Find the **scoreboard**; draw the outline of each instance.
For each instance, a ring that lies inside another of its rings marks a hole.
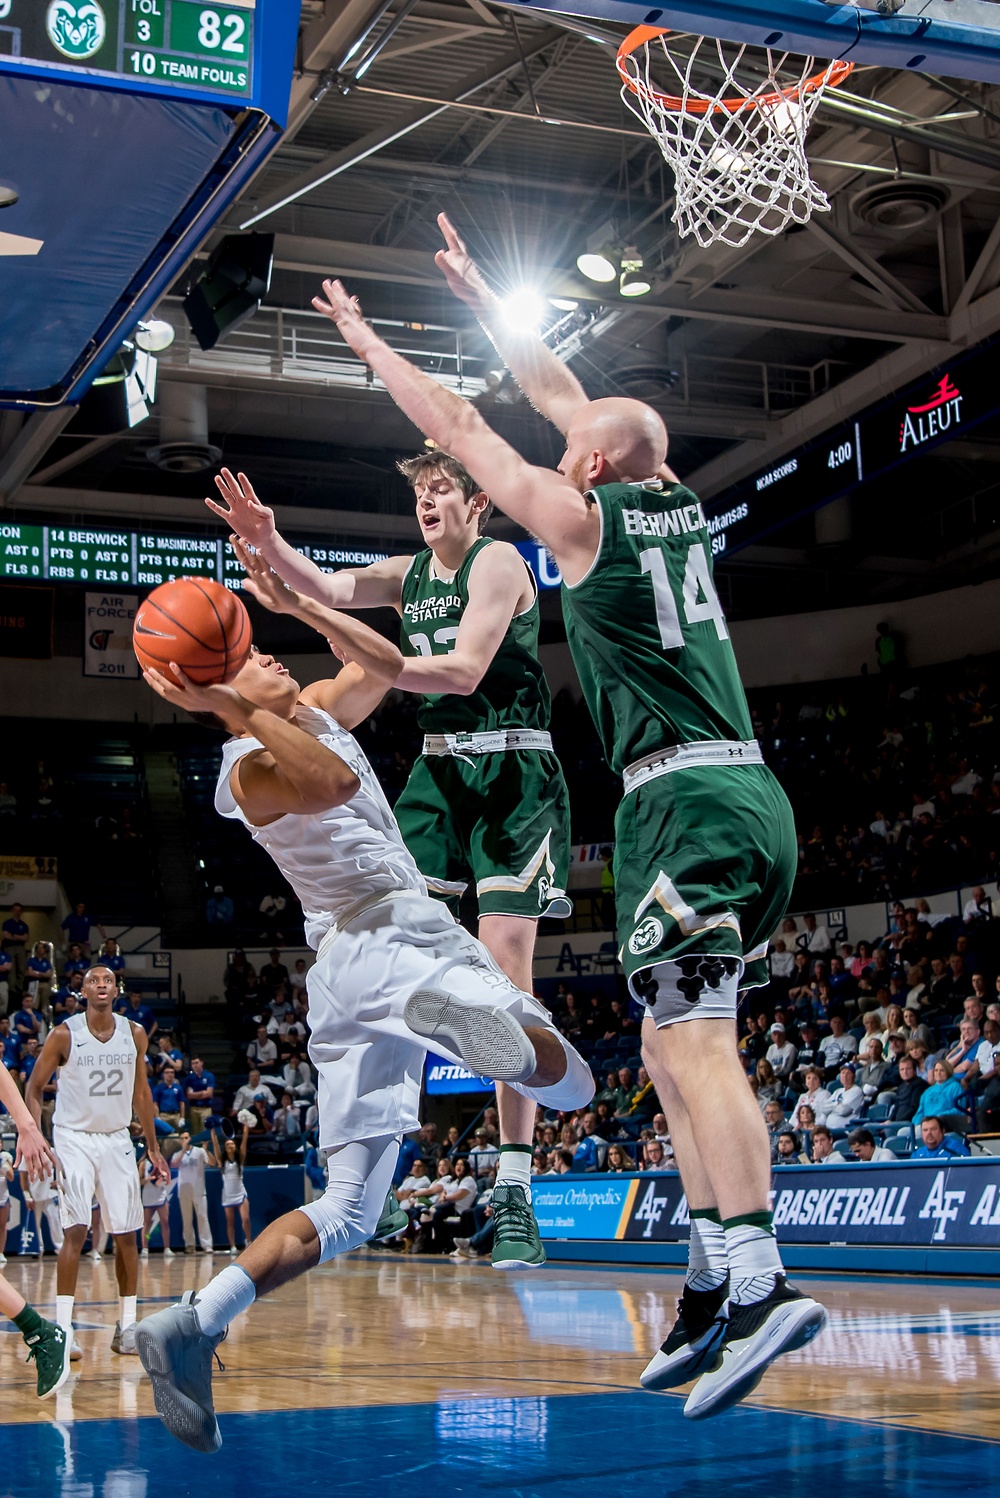
[[[942,442],[959,437],[1000,410],[1000,383],[995,376],[1000,342],[986,344],[936,370],[888,400],[861,413],[857,419],[830,430],[822,438],[793,451],[774,464],[703,503],[716,559],[745,547],[800,516],[810,513],[862,484],[868,484],[925,455]]]
[[[205,0],[0,0],[0,55],[57,71],[87,72],[99,78],[137,80],[249,99],[253,92],[254,32],[258,0],[224,0],[216,5]]]
[[[243,570],[224,539],[207,535],[154,529],[96,528],[64,524],[41,525],[0,522],[0,578],[75,583],[100,586],[150,588],[178,577],[198,576],[211,578],[236,591],[242,587]],[[387,552],[375,549],[340,549],[303,543],[295,548],[325,571],[335,571],[345,566],[363,566],[386,558]]]

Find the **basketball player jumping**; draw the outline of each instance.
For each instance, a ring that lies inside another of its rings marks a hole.
[[[370,566],[327,574],[291,547],[275,529],[273,512],[260,503],[246,478],[225,471],[217,481],[226,508],[211,500],[208,505],[258,550],[285,581],[305,595],[334,608],[394,607],[401,618],[401,647],[405,658],[396,687],[419,694],[423,749],[394,808],[401,833],[432,893],[456,905],[471,873],[476,882],[480,939],[516,987],[531,993],[537,919],[572,913],[565,891],[569,861],[569,794],[549,736],[550,697],[538,656],[539,611],[534,577],[514,546],[481,535],[491,502],[456,460],[441,452],[427,452],[399,466],[415,489],[417,517],[427,548],[416,555],[392,557]],[[492,1200],[495,1228],[492,1262],[496,1269],[526,1269],[546,1262],[531,1203],[530,1166],[535,1109],[532,1101],[500,1082],[497,1087],[501,1142],[496,1189]]]
[[[307,941],[319,954],[308,976],[311,1058],[319,1074],[319,1146],[328,1151],[328,1186],[320,1198],[272,1223],[201,1292],[142,1321],[137,1334],[138,1352],[152,1380],[157,1410],[173,1434],[196,1450],[214,1451],[222,1444],[211,1397],[212,1355],[230,1321],[261,1295],[371,1238],[383,1212],[402,1135],[417,1129],[420,1083],[427,1046],[413,1032],[412,1008],[435,1017],[433,1045],[452,1060],[522,1088],[525,1095],[553,1109],[579,1107],[594,1091],[591,1072],[555,1030],[545,1009],[503,975],[488,953],[428,891],[370,767],[349,730],[371,713],[402,670],[401,652],[362,623],[293,594],[265,564],[236,544],[254,593],[269,606],[312,625],[346,663],[336,678],[301,689],[282,664],[256,650],[231,684],[196,688],[175,666],[172,677],[147,671],[148,684],[174,706],[214,718],[233,735],[225,745],[215,800],[219,814],[243,823],[291,883],[304,909]]]
[[[488,427],[474,407],[408,363],[378,338],[339,282],[327,281],[313,306],[330,317],[353,350],[370,365],[409,418],[485,482],[498,505],[552,549],[562,574],[567,635],[579,677],[611,767],[623,775],[625,793],[616,818],[615,877],[623,961],[633,995],[644,1004],[643,1054],[666,1110],[692,1217],[691,1259],[677,1325],[642,1377],[648,1388],[670,1388],[700,1375],[684,1406],[689,1419],[718,1413],[749,1393],[774,1357],[811,1339],[827,1321],[823,1308],[787,1285],[769,1213],[770,1160],[763,1122],[736,1055],[734,1028],[739,989],[761,982],[765,945],[787,905],[797,856],[791,808],[756,745],[723,613],[713,583],[709,532],[696,497],[666,474],[667,433],[658,414],[634,399],[589,401],[574,381],[552,371],[555,359],[537,339],[522,338],[509,361],[529,392],[565,431],[567,447],[557,473],[531,466]],[[498,344],[490,295],[449,222],[442,220],[448,248],[437,257],[453,288],[482,314]]]
[[[81,1253],[91,1222],[92,1202],[96,1194],[104,1224],[115,1241],[115,1269],[119,1292],[119,1315],[110,1347],[118,1354],[134,1354],[139,1261],[136,1234],[144,1222],[134,1144],[129,1128],[134,1112],[145,1136],[151,1168],[157,1179],[169,1179],[169,1171],[157,1144],[152,1097],[146,1075],[147,1035],[142,1026],[111,1010],[118,995],[116,974],[99,964],[86,971],[83,987],[87,1008],[51,1029],[27,1086],[26,1103],[39,1125],[43,1085],[59,1069],[59,1080],[53,1123],[53,1143],[59,1166],[62,1222],[65,1234],[57,1265],[57,1320],[72,1346],[72,1315]]]

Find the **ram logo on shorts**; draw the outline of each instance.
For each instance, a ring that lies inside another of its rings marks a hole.
[[[634,955],[639,955],[655,948],[661,943],[664,935],[664,928],[662,923],[656,916],[649,916],[638,925],[632,934],[628,943],[629,951]]]

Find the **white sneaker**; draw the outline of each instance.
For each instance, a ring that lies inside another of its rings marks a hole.
[[[212,1256],[214,1253],[214,1247],[207,1247],[200,1250],[201,1253],[206,1256]]]
[[[148,1247],[144,1247],[140,1253],[140,1258],[143,1260],[149,1260],[149,1251]]]
[[[4,1267],[7,1263],[7,1259],[4,1254],[0,1254],[0,1268]]]
[[[487,1075],[495,1080],[522,1082],[532,1076],[537,1066],[535,1051],[523,1028],[509,1011],[468,1001],[441,990],[421,989],[412,994],[404,1006],[404,1019],[407,1026],[421,1037],[442,1042],[449,1053],[459,1056],[473,1073]]]
[[[163,1253],[163,1257],[165,1260],[169,1259],[173,1259],[175,1256],[174,1252],[168,1247],[165,1247]]]
[[[788,1285],[784,1276],[779,1275],[774,1290],[762,1301],[743,1306],[730,1303],[728,1324],[720,1355],[714,1367],[699,1378],[684,1404],[684,1415],[689,1419],[699,1420],[721,1413],[752,1393],[773,1361],[782,1354],[805,1346],[826,1327],[828,1316],[823,1306]]]
[[[469,1247],[470,1242],[470,1238],[466,1237],[456,1237],[454,1241],[455,1250],[463,1250]]]
[[[98,1263],[102,1261],[102,1254],[96,1250],[92,1250],[90,1257],[93,1263]]]
[[[229,1257],[237,1257],[239,1250],[235,1246],[231,1246],[228,1251]]]

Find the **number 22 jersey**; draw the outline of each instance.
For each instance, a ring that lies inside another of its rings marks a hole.
[[[562,584],[562,601],[568,641],[584,694],[609,764],[616,773],[648,754],[683,743],[711,740],[749,741],[753,736],[749,712],[723,612],[712,579],[711,540],[700,502],[688,488],[653,481],[648,484],[610,485],[591,490],[589,498],[600,509],[601,531],[598,553],[586,577],[573,586]]]
[[[129,1127],[132,1116],[137,1049],[127,1017],[115,1014],[115,1029],[111,1038],[101,1041],[88,1028],[86,1013],[78,1013],[64,1022],[70,1033],[71,1047],[68,1061],[60,1068],[53,1122],[65,1128],[92,1133],[113,1133]]]

